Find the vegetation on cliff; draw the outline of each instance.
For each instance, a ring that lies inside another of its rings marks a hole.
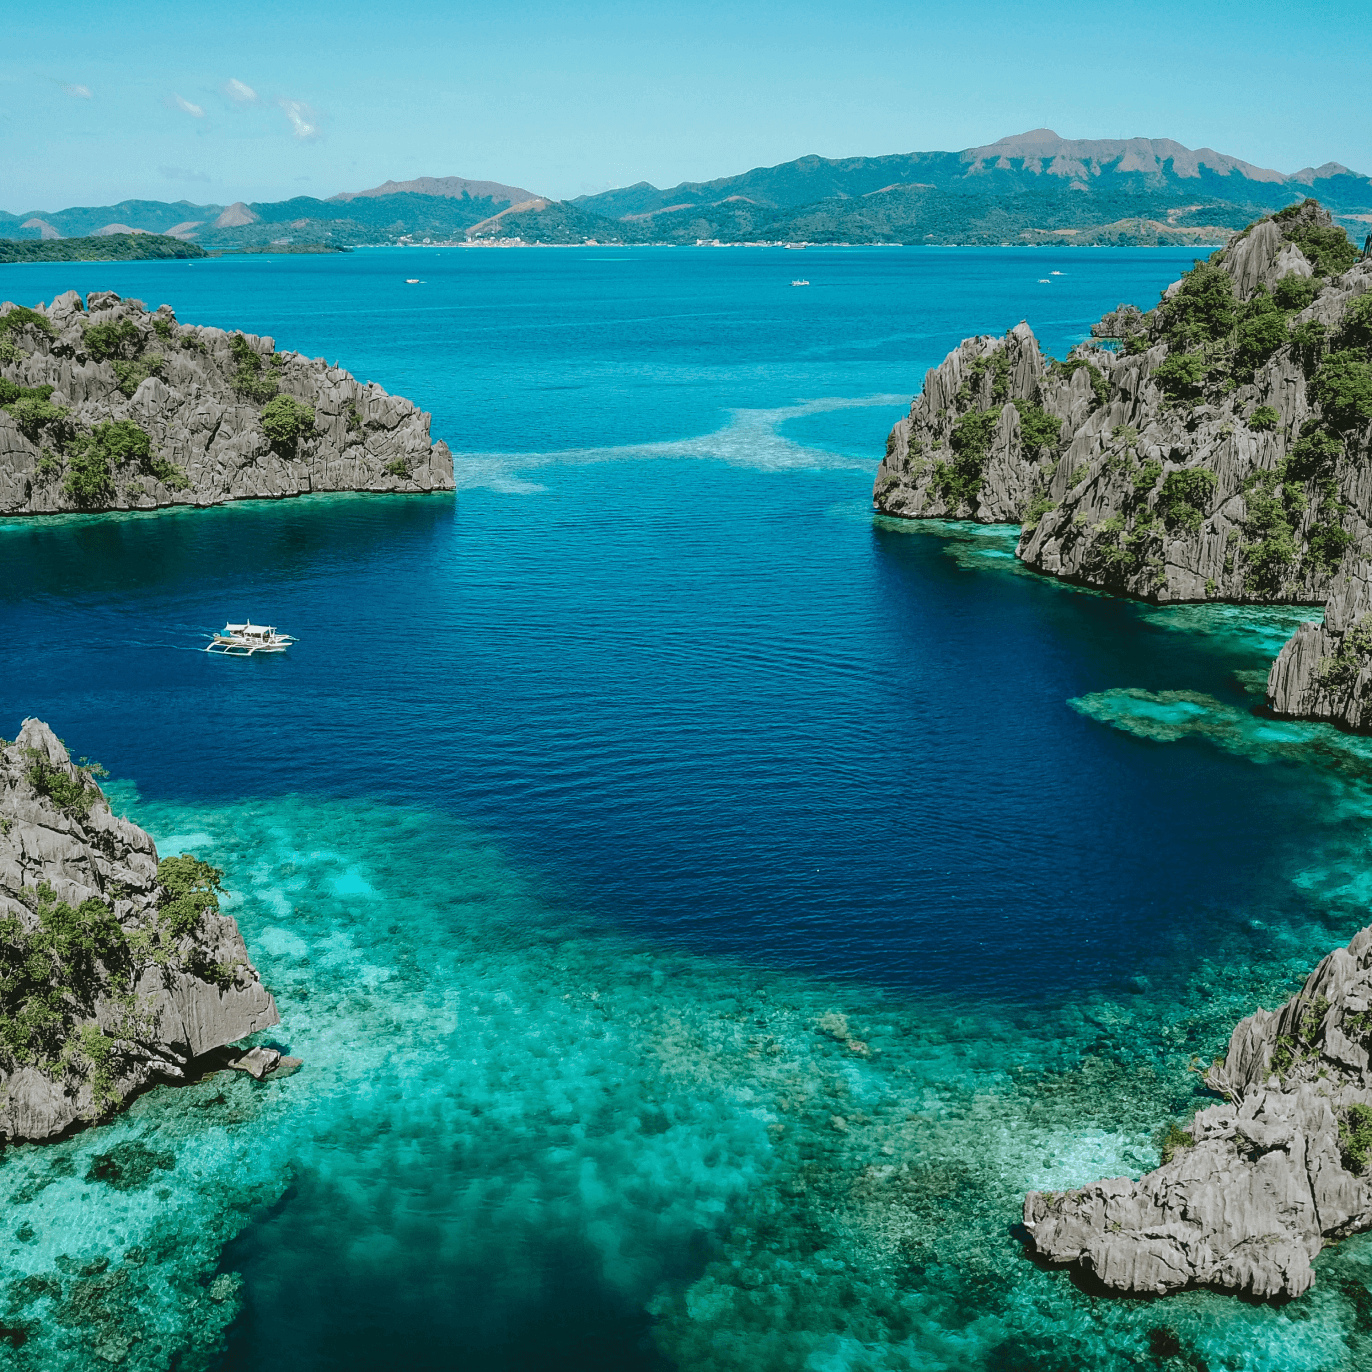
[[[1093,339],[1060,363],[1043,357],[1026,325],[1000,338],[969,339],[926,378],[924,391],[892,434],[873,489],[878,511],[903,516],[1022,522],[1019,556],[1038,570],[1148,599],[1325,602],[1338,606],[1318,638],[1297,654],[1294,638],[1274,672],[1271,701],[1286,713],[1312,712],[1358,727],[1372,727],[1372,651],[1355,628],[1372,609],[1372,492],[1364,478],[1372,456],[1372,265],[1318,204],[1310,199],[1249,225],[1232,243],[1183,275],[1150,311],[1122,305],[1093,329]]]
[[[119,889],[72,902],[58,898],[49,880],[19,886],[8,913],[0,903],[0,1069],[8,1074],[29,1066],[54,1081],[89,1079],[96,1114],[102,1114],[118,1101],[115,1080],[134,1042],[153,1033],[149,1003],[135,990],[145,968],[184,966],[221,985],[230,984],[237,968],[207,964],[192,944],[204,915],[217,912],[222,873],[190,855],[163,859],[157,869],[155,905],[148,911],[116,913]],[[105,773],[97,764],[58,764],[41,747],[20,748],[22,774],[37,800],[79,825],[90,824],[92,809],[105,803],[95,779]],[[6,817],[3,834],[8,837],[15,820]]]
[[[93,292],[85,303],[72,291],[39,310],[0,304],[0,510],[6,513],[148,508],[185,501],[204,504],[251,496],[277,496],[324,490],[419,491],[452,488],[451,458],[445,446],[429,441],[429,416],[411,405],[318,360],[276,351],[273,340],[180,324],[166,304],[154,312],[109,292]]]
[[[157,860],[154,846],[147,834],[113,814],[97,782],[105,770],[85,759],[77,766],[45,724],[27,719],[16,743],[0,742],[0,1138],[47,1138],[83,1120],[97,1119],[155,1076],[178,1078],[191,1058],[276,1022],[275,1008],[255,976],[236,926],[218,909],[223,873],[189,853]]]

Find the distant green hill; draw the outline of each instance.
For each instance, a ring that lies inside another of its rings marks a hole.
[[[18,241],[0,239],[0,263],[13,263],[47,261],[105,261],[202,258],[208,255],[204,248],[178,239],[149,233],[130,233],[88,237]]]
[[[1350,236],[1362,242],[1372,225],[1372,180],[1333,162],[1284,175],[1208,149],[1193,150],[1165,139],[1067,140],[1045,129],[958,152],[924,152],[840,159],[810,156],[728,177],[660,189],[645,182],[568,202],[548,201],[516,186],[451,178],[420,178],[331,197],[221,205],[128,201],[112,206],[0,215],[0,235],[28,242],[67,242],[63,235],[115,234],[130,227],[223,249],[276,248],[308,243],[342,246],[463,242],[470,236],[548,243],[669,243],[773,241],[930,244],[1213,243],[1274,210],[1316,195]]]
[[[1316,194],[1359,240],[1372,224],[1372,181],[1335,163],[1283,175],[1207,149],[1193,151],[1169,140],[1066,140],[1044,129],[959,152],[922,152],[870,158],[830,159],[811,156],[717,180],[660,190],[646,183],[576,199],[578,208],[614,220],[626,240],[739,242],[754,239],[823,242],[971,243],[1103,242],[1134,243],[1213,241],[1276,209]]]

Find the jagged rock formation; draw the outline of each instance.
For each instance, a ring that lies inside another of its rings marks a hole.
[[[98,1119],[151,1080],[177,1080],[198,1071],[197,1058],[280,1021],[272,997],[260,983],[234,919],[219,913],[215,870],[186,857],[161,862],[149,834],[113,814],[88,769],[77,767],[47,725],[29,718],[15,743],[0,747],[0,1141],[52,1138],[80,1122]],[[273,1049],[246,1060],[231,1052],[213,1065],[238,1066],[259,1076],[284,1062]]]
[[[92,292],[84,303],[70,291],[34,311],[0,304],[0,514],[152,508],[176,504],[211,505],[230,500],[332,491],[423,492],[454,489],[452,458],[445,444],[429,442],[430,415],[372,383],[360,384],[347,372],[292,352],[277,353],[273,339],[179,324],[167,304],[150,313],[141,303],[106,292]]]
[[[873,489],[875,509],[891,516],[1023,523],[1017,555],[1040,572],[1161,602],[1206,600],[1330,604],[1324,628],[1306,626],[1283,651],[1269,681],[1269,704],[1280,714],[1330,718],[1354,728],[1362,724],[1364,696],[1372,696],[1372,309],[1372,269],[1318,205],[1310,201],[1253,224],[1228,247],[1169,287],[1160,304],[1146,315],[1122,305],[1092,331],[1121,343],[1117,352],[1097,343],[1078,346],[1064,363],[1045,359],[1023,323],[1001,338],[968,339],[926,376],[924,390],[892,432]]]
[[[1372,1228],[1372,933],[1371,926],[1321,961],[1299,992],[1275,1012],[1258,1011],[1235,1027],[1226,1058],[1211,1067],[1205,1083],[1227,1099],[1197,1112],[1187,1131],[1172,1130],[1163,1165],[1136,1182],[1124,1177],[1065,1192],[1027,1194],[1023,1219],[1034,1251],[1051,1262],[1079,1264],[1108,1287],[1124,1292],[1161,1294],[1190,1285],[1208,1285],[1265,1298],[1298,1296],[1315,1281],[1310,1264],[1326,1240]]]

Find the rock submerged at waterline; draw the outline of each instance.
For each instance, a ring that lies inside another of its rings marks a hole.
[[[874,508],[887,516],[1022,524],[1016,555],[1030,568],[1055,577],[1161,603],[1208,601],[1326,606],[1324,622],[1299,629],[1271,669],[1266,702],[1276,714],[1372,727],[1372,265],[1313,200],[1262,219],[1169,287],[1158,306],[1146,313],[1121,305],[1092,330],[1096,338],[1114,340],[1117,351],[1095,341],[1075,347],[1064,362],[1045,358],[1026,323],[1003,336],[967,339],[929,374],[908,415],[894,426],[873,486]]]
[[[189,1080],[221,1067],[235,1067],[258,1077],[300,1065],[273,1049],[234,1050],[224,1046],[280,1023],[273,997],[261,983],[234,919],[218,911],[219,872],[189,856],[159,860],[153,840],[143,829],[113,814],[89,767],[78,767],[46,724],[28,718],[15,742],[0,748],[0,1141],[51,1139],[75,1126],[103,1118],[150,1083]]]
[[[1259,1010],[1234,1028],[1226,1058],[1210,1067],[1205,1084],[1226,1099],[1198,1111],[1185,1131],[1173,1127],[1164,1146],[1164,1164],[1137,1181],[1120,1177],[1066,1192],[1029,1192],[1022,1214],[1032,1250],[1049,1262],[1076,1265],[1112,1290],[1133,1294],[1162,1294],[1200,1284],[1266,1299],[1297,1297],[1316,1281],[1311,1263],[1326,1243],[1372,1227],[1372,926],[1319,962],[1299,992],[1274,1012]]]
[[[272,338],[181,324],[168,304],[150,312],[138,300],[123,300],[114,292],[67,293],[33,309],[0,303],[0,514],[34,514],[214,505],[237,499],[272,498],[324,492],[422,493],[454,490],[452,457],[445,443],[430,440],[430,416],[405,399],[319,360],[277,350]]]

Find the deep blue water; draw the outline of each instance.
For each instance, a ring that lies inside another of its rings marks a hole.
[[[1289,613],[1163,612],[1051,585],[1012,562],[1013,532],[901,526],[871,518],[869,489],[887,430],[931,367],[964,335],[1028,322],[1058,356],[1119,300],[1148,306],[1191,257],[1175,250],[361,251],[348,257],[6,268],[0,293],[29,304],[73,285],[172,303],[182,321],[248,328],[412,397],[458,456],[456,497],[326,497],[146,516],[28,521],[0,529],[0,732],[32,713],[112,771],[130,812],[174,852],[184,845],[225,865],[249,945],[283,1005],[281,1041],[311,1065],[265,1105],[213,1104],[214,1136],[188,1133],[176,1092],[155,1092],[113,1130],[159,1132],[221,1176],[219,1200],[174,1188],[136,1222],[153,1228],[199,1214],[206,1237],[172,1283],[242,1272],[243,1294],[225,1302],[230,1367],[1055,1367],[1051,1325],[1074,1319],[1098,1366],[1129,1365],[1153,1317],[1086,1297],[1025,1263],[1007,1235],[1022,1190],[1148,1167],[1150,1130],[1191,1105],[1185,1058],[1219,1048],[1233,1020],[1362,923],[1367,869],[1360,757],[1314,729],[1276,739],[1251,726],[1255,679],[1295,621]],[[1335,1367],[1357,1324],[1342,1305],[1318,1307],[1329,1341],[1297,1364],[1277,1315],[1198,1295],[1174,1303],[1196,1346],[1236,1367]],[[924,1121],[913,1136],[871,1133],[866,1167],[920,1157],[899,1233],[863,1190],[836,1192],[859,1131],[833,1117]],[[289,655],[242,663],[194,652],[206,631],[247,614],[300,636]],[[1168,743],[1132,714],[1126,689],[1194,692],[1203,725]],[[876,1285],[804,1298],[826,1314],[813,1329],[784,1293],[847,1263]],[[816,1023],[840,1006],[883,1051],[867,1059]],[[779,1065],[838,1055],[824,1091],[776,1075]],[[463,996],[495,1018],[468,1070]],[[842,1091],[866,1104],[812,1106],[804,1126],[781,1101]],[[843,1230],[785,1265],[809,1223]],[[79,1249],[53,1199],[53,1253]],[[176,1299],[149,1289],[140,1299],[171,1328]],[[821,1218],[801,1222],[800,1174]]]

